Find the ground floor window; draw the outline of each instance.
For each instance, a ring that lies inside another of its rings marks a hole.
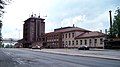
[[[90,40],[89,38],[89,44],[91,47],[92,42],[91,38]]]
[[[87,45],[87,40],[85,40],[85,45]]]
[[[63,47],[64,45],[64,41],[62,41]]]
[[[71,45],[71,41],[69,41],[69,45]]]
[[[82,45],[82,40],[80,40],[80,45]]]
[[[74,41],[72,41],[72,45],[74,45]]]
[[[67,46],[67,42],[66,40],[66,44]]]
[[[103,44],[103,38],[100,38],[100,44]]]
[[[76,40],[76,45],[78,45],[78,40]]]
[[[94,43],[96,44],[97,43],[97,39],[94,39]]]

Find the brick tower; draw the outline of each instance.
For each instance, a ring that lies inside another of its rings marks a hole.
[[[24,21],[25,23],[23,25],[23,38],[24,42],[23,43],[23,47],[30,47],[30,48],[34,46],[38,45],[40,44],[35,44],[36,42],[40,42],[38,43],[42,44],[44,40],[45,28],[45,24],[44,20],[46,20],[40,17],[41,16],[36,17],[32,15],[31,16],[31,17]]]

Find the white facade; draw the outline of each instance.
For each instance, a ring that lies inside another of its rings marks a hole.
[[[76,37],[84,32],[72,31],[74,32],[69,32],[63,33],[63,36],[62,41],[64,45],[64,47],[69,47],[67,48],[71,47],[70,48],[78,47],[79,45],[79,43],[76,39],[75,41],[75,37]],[[76,41],[77,41],[77,42],[76,43]]]
[[[96,35],[95,36],[93,35],[93,37],[92,34],[88,34],[90,35],[87,37],[87,34],[86,37],[80,38],[75,38],[78,37],[80,34],[84,34],[86,32],[82,32],[78,31],[80,32],[76,31],[72,31],[74,32],[69,32],[63,33],[62,40],[64,47],[73,48],[77,48],[81,46],[79,45],[86,45],[92,48],[104,48],[104,43],[105,37],[104,36],[100,36],[98,35],[96,37]],[[98,33],[97,34],[99,34],[100,33],[101,34],[100,32]],[[93,31],[92,33],[94,34],[94,33]],[[92,37],[88,37],[90,36],[92,36]],[[95,31],[95,34],[96,34],[96,33]],[[81,36],[82,36],[83,35],[81,35]]]
[[[76,39],[77,40],[78,40],[79,47],[81,45],[86,45],[92,48],[96,47],[99,48],[104,48],[104,43],[105,37],[96,37],[94,38],[88,38]]]
[[[47,35],[47,38],[48,38],[47,41],[48,42],[54,42],[55,41],[59,43],[59,46],[62,46],[62,48],[77,48],[81,46],[79,45],[86,45],[90,47],[94,47],[92,48],[97,47],[104,48],[104,43],[105,37],[103,33],[99,32],[94,32],[80,28],[76,27],[66,27],[62,28],[59,28],[54,30],[55,35],[57,33],[58,34],[59,33],[60,34],[58,38],[56,38],[60,41],[55,40],[54,36],[52,39],[49,39]],[[50,35],[55,36],[53,34]]]

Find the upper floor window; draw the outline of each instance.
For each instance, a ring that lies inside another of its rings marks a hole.
[[[65,34],[66,36],[67,39],[67,34]]]
[[[70,32],[69,34],[69,39],[70,37]]]
[[[72,37],[74,37],[74,33],[72,33]]]

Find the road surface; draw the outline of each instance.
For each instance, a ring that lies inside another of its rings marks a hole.
[[[75,56],[65,55],[55,54],[47,53],[39,51],[34,51],[30,49],[2,49],[4,48],[0,49],[0,67],[120,67],[120,61],[118,60],[103,59],[99,58],[85,57]]]

